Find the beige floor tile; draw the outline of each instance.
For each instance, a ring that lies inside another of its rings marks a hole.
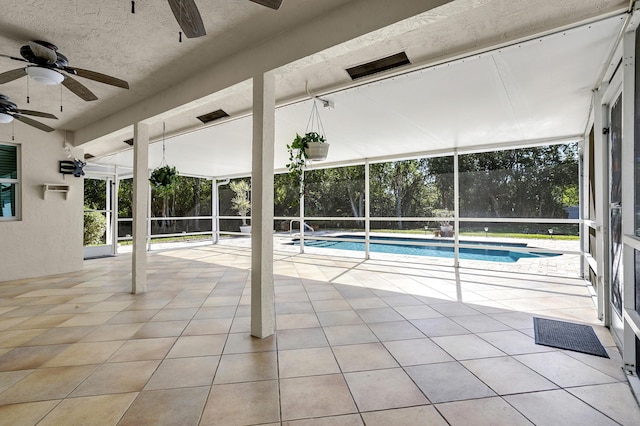
[[[71,318],[58,325],[61,327],[73,327],[82,326],[101,325],[105,323],[113,317],[117,312],[98,312],[94,313],[83,313],[75,315]]]
[[[432,403],[436,403],[495,396],[493,391],[459,363],[455,362],[434,364],[406,367],[405,370]]]
[[[400,340],[396,341],[382,342],[387,349],[402,366],[419,365],[453,361],[454,359],[446,352],[437,345],[431,339],[423,338],[422,339]]]
[[[200,356],[219,355],[221,354],[227,337],[226,335],[216,335],[190,336],[179,337],[166,358],[189,357]]]
[[[582,401],[563,390],[552,390],[543,392],[529,393],[518,395],[511,395],[504,397],[505,400],[526,417],[535,425],[587,425],[591,426],[610,425],[616,425],[617,423]]]
[[[279,350],[294,349],[298,349],[329,346],[329,344],[322,328],[307,328],[303,329],[299,329],[277,330],[277,344]]]
[[[261,424],[271,422],[278,424],[280,419],[278,389],[278,382],[273,380],[255,382],[217,385],[213,385],[202,416],[201,426],[210,425],[238,425]]]
[[[360,411],[385,410],[383,409],[406,407],[430,403],[405,372],[400,367],[395,369],[377,370],[349,373],[345,373],[344,376],[355,401]]]
[[[95,370],[96,365],[84,365],[86,366],[63,367],[38,369],[8,389],[0,395],[0,405],[49,400],[65,398],[71,392]]]
[[[132,301],[105,301],[98,303],[85,311],[87,312],[119,312],[125,309],[130,305],[131,305]]]
[[[150,321],[152,322],[161,321],[159,322],[174,321],[179,321],[190,320],[194,317],[197,312],[198,308],[170,309],[165,308],[159,311]]]
[[[292,350],[283,350],[278,352],[278,356],[279,378],[285,378],[340,373],[340,369],[330,348],[326,347],[324,348],[296,349]]]
[[[69,397],[72,397],[133,392],[137,392],[141,391],[160,363],[159,359],[152,361],[141,361],[114,363],[100,365]]]
[[[230,331],[232,333],[251,333],[251,320],[250,316],[246,316],[242,317],[234,317]]]
[[[462,361],[463,365],[498,394],[501,395],[548,390],[558,388],[555,384],[549,381],[521,363],[510,357],[502,357],[498,358],[492,358]]]
[[[336,346],[332,348],[335,356],[343,372],[349,372],[369,370],[394,368],[399,366],[396,361],[381,343],[368,343],[366,344]]]
[[[448,318],[443,317],[441,318],[433,318],[412,320],[411,323],[413,324],[428,337],[433,337],[470,334],[471,332]]]
[[[249,333],[233,333],[228,335],[224,350],[224,354],[243,353],[255,352],[276,351],[276,336],[274,335],[262,339],[254,337]]]
[[[76,343],[96,329],[97,326],[91,326],[89,327],[60,327],[47,330],[28,342],[29,346],[51,345]]]
[[[26,329],[24,330],[9,330],[0,332],[0,347],[9,349],[18,347],[30,341],[46,331],[43,329]]]
[[[222,357],[214,380],[214,384],[236,383],[241,382],[276,379],[278,377],[276,352],[258,352],[252,353],[223,355]]]
[[[342,374],[315,376],[285,379],[280,380],[280,392],[282,415],[282,420],[308,419],[306,418],[333,416],[344,414],[356,413],[357,409]]]
[[[229,332],[232,322],[232,318],[217,318],[215,319],[211,319],[191,320],[189,324],[185,329],[182,335],[186,336],[193,335],[220,334],[225,334]]]
[[[0,371],[25,370],[38,368],[67,349],[70,345],[51,345],[47,346],[17,347],[0,356]]]
[[[219,356],[206,356],[204,357],[165,359],[153,374],[144,388],[146,390],[165,389],[187,387],[211,386],[220,358]]]
[[[480,358],[504,356],[506,354],[475,335],[459,335],[457,336],[452,336],[434,337],[432,340],[457,360],[475,359]]]
[[[322,312],[317,312],[317,316],[322,326],[326,327],[328,326],[351,325],[356,325],[364,323],[355,311],[351,310],[346,311]]]
[[[325,333],[330,345],[343,345],[365,343],[378,342],[377,338],[366,325],[346,325],[342,326],[333,326],[324,328]]]
[[[391,425],[398,426],[446,426],[447,422],[442,417],[433,406],[418,406],[416,407],[402,408],[363,413],[362,416],[367,426],[387,426]]]
[[[126,394],[104,395],[66,399],[53,409],[39,424],[43,426],[56,426],[61,424],[95,426],[112,424],[116,424],[131,404],[137,395],[137,393],[124,393]]]
[[[441,318],[444,316],[442,314],[430,307],[423,304],[417,305],[399,306],[394,307],[395,310],[407,320],[413,320],[435,318]]]
[[[121,348],[107,361],[109,362],[120,362],[144,360],[160,360],[164,358],[172,347],[177,339],[175,338],[154,338],[148,339],[130,340],[123,344]]]
[[[436,405],[438,410],[451,426],[465,426],[469,425],[480,426],[529,426],[533,424],[529,421],[510,405],[502,399],[497,397],[473,399],[470,400],[450,402]]]
[[[145,324],[141,323],[129,323],[125,324],[107,324],[99,326],[89,334],[81,339],[81,342],[94,342],[114,340],[124,340],[129,339]]]
[[[501,331],[485,333],[478,333],[477,336],[490,343],[504,352],[510,355],[517,355],[530,353],[549,352],[555,351],[557,349],[547,346],[535,344],[535,339],[518,331],[512,330],[510,331]]]
[[[615,379],[561,352],[549,352],[545,353],[533,354],[515,356],[514,358],[526,365],[530,368],[556,384],[563,387],[582,386],[615,382]]]
[[[79,365],[96,364],[104,362],[112,356],[126,341],[109,341],[107,342],[99,342],[77,343],[71,345],[66,349],[45,363],[44,367],[53,367]]]
[[[620,381],[627,381],[626,375],[621,367],[624,363],[620,354],[617,348],[612,348],[604,347],[610,358],[606,358],[572,351],[561,351],[566,355],[576,359],[583,363],[588,365],[607,375],[612,377]]]
[[[386,341],[410,339],[423,338],[426,336],[408,321],[397,321],[393,322],[370,323],[368,326],[381,341]]]
[[[134,311],[128,310],[119,312],[110,319],[106,324],[115,324],[138,323],[145,323],[155,316],[158,312],[158,310],[136,310]]]
[[[0,393],[1,393],[33,372],[33,370],[19,370],[17,371],[12,371],[0,372]]]
[[[339,299],[319,300],[315,300],[311,302],[315,311],[318,312],[347,311],[352,310],[351,305],[341,298]]]
[[[456,316],[451,318],[452,320],[473,333],[481,333],[499,331],[507,331],[512,330],[510,327],[487,315],[483,314],[484,315],[478,315]]]
[[[197,425],[209,393],[209,387],[196,387],[194,388],[186,388],[162,390],[144,391],[140,393],[122,419],[117,425],[121,426],[155,425],[153,426]]]
[[[309,419],[289,421],[282,422],[282,426],[365,426],[360,416],[356,414],[352,414],[350,415],[324,417]]]
[[[637,402],[632,393],[628,383],[619,383],[579,387],[567,389],[567,391],[611,418],[623,425],[631,425],[640,423],[640,409]]]
[[[377,323],[397,321],[402,321],[404,318],[399,314],[391,307],[386,307],[382,308],[360,309],[356,310],[356,311],[366,324]]]
[[[37,424],[40,420],[52,410],[56,405],[60,403],[60,400],[51,400],[47,401],[23,403],[8,405],[0,405],[0,426],[28,426]]]
[[[204,319],[225,318],[233,318],[235,314],[236,310],[236,306],[227,306],[225,307],[203,307],[199,309],[193,319],[196,320]]]
[[[276,295],[276,304],[275,308],[277,314],[291,314],[310,313],[314,313],[314,308],[311,303],[307,301],[291,302],[279,302],[279,296]],[[306,299],[306,293],[305,296]]]
[[[167,321],[149,322],[139,329],[133,337],[146,339],[147,338],[174,337],[180,336],[188,325],[188,321],[183,320],[181,321]]]
[[[10,328],[12,330],[37,329],[47,329],[58,325],[70,319],[74,315],[68,314],[56,314],[54,315],[40,315],[32,317]]]
[[[376,297],[371,297],[369,298],[350,298],[347,300],[352,307],[352,308],[357,310],[361,309],[385,308],[389,306],[380,298]]]
[[[290,329],[307,328],[313,328],[321,326],[318,319],[314,313],[309,313],[305,314],[291,314],[277,315],[276,318],[277,329],[280,330]]]

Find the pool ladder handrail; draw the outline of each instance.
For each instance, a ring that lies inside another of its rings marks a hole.
[[[302,222],[304,226],[304,229],[308,229],[311,231],[311,235],[313,236],[315,231],[314,230],[310,225],[306,224],[306,222]],[[290,236],[292,235],[293,223],[296,222],[301,222],[301,220],[299,219],[295,219],[290,221],[290,228],[289,233],[290,231]]]

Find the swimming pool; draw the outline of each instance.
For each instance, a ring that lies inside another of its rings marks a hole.
[[[370,252],[437,257],[454,258],[453,240],[398,237],[372,236],[370,240]],[[510,251],[507,247],[520,248],[527,248],[527,243],[507,243],[483,241],[471,241],[459,240],[460,244],[479,246],[476,248],[460,247],[459,252],[459,259],[515,263],[522,258],[538,258],[559,256],[559,254],[551,253],[543,253],[532,251]],[[304,246],[311,247],[358,251],[365,251],[364,235],[357,235],[344,234],[335,237],[354,239],[363,241],[305,240]],[[425,243],[435,243],[427,246],[406,245],[402,242]],[[291,245],[299,245],[299,239],[294,239]]]

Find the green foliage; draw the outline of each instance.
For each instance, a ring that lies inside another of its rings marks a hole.
[[[312,131],[313,132],[308,132],[303,136],[298,135],[297,133],[291,145],[287,145],[289,156],[289,162],[286,166],[293,178],[293,181],[299,185],[301,194],[303,191],[303,184],[302,180],[305,163],[307,158],[305,149],[307,148],[309,142],[318,142],[325,143],[326,141],[324,136]]]
[[[242,216],[243,226],[247,225],[245,217],[251,209],[250,192],[251,188],[249,183],[245,180],[237,180],[230,183],[230,187],[235,195],[231,201],[232,208],[237,211],[240,216]]]
[[[156,188],[164,187],[165,188],[170,188],[175,185],[178,174],[176,168],[166,165],[161,167],[154,169],[149,179],[152,185]]]
[[[103,214],[95,211],[84,211],[84,231],[83,242],[85,246],[90,245],[99,245],[103,243],[103,239],[106,229],[106,220]]]

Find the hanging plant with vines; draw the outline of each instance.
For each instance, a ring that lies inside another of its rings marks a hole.
[[[169,166],[166,160],[165,131],[165,125],[163,122],[163,134],[162,138],[163,148],[163,155],[162,160],[159,166],[153,170],[149,178],[151,185],[155,188],[172,188],[176,184],[178,173],[176,167]]]

